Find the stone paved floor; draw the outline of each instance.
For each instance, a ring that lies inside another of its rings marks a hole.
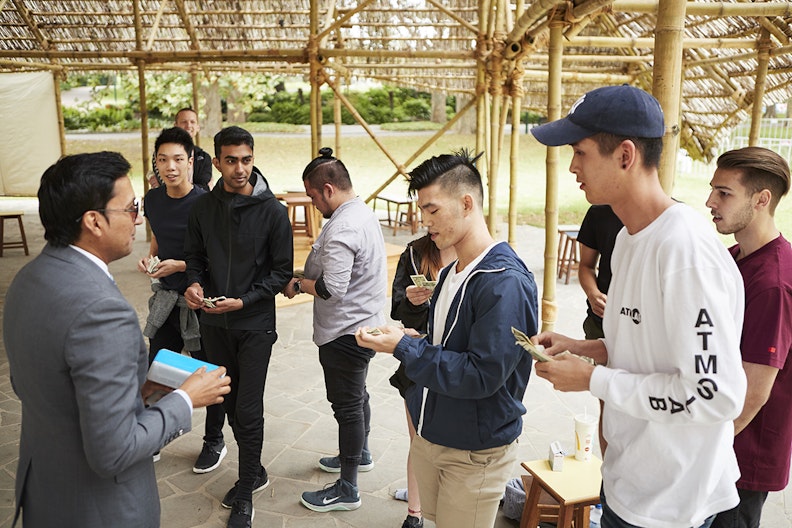
[[[370,443],[376,467],[358,478],[364,506],[353,512],[314,513],[298,503],[301,491],[319,489],[336,478],[319,470],[316,463],[321,456],[336,454],[337,428],[325,397],[322,375],[315,346],[311,342],[311,303],[283,307],[278,310],[278,341],[274,347],[265,394],[265,441],[262,459],[270,475],[271,485],[253,498],[256,511],[254,527],[313,528],[383,528],[400,526],[406,512],[406,503],[392,499],[393,490],[406,485],[404,466],[408,445],[403,402],[387,381],[398,363],[390,356],[378,355],[371,363],[368,381],[373,416]],[[229,427],[225,430],[229,453],[219,469],[204,475],[195,475],[190,469],[201,446],[204,411],[195,411],[193,431],[165,447],[156,468],[162,507],[162,527],[172,528],[201,526],[223,528],[229,514],[218,502],[236,479],[237,450]],[[596,413],[597,401],[587,393],[557,393],[543,379],[533,376],[523,401],[528,409],[520,442],[520,460],[545,457],[549,441],[559,440],[569,449],[572,445],[572,415],[585,410]],[[4,351],[0,356],[0,528],[11,526],[21,407],[10,386],[7,360]],[[34,200],[0,198],[0,209],[25,209],[25,225],[31,245],[31,257],[25,257],[20,250],[9,250],[0,261],[0,313],[4,308],[4,294],[15,272],[38,252],[44,243]],[[121,289],[144,320],[149,289],[145,278],[134,270],[134,259],[146,254],[147,245],[141,228],[133,255],[109,266]],[[559,312],[558,331],[581,337],[580,323],[585,311],[583,293],[574,279],[567,285],[556,283]],[[519,227],[517,250],[535,274],[541,290],[542,284],[544,234],[539,228]],[[788,491],[771,494],[765,509],[763,527],[784,528],[792,526],[792,498]],[[412,238],[409,234],[392,237],[387,229],[386,240],[402,245]],[[495,528],[517,527],[518,523],[499,515]]]

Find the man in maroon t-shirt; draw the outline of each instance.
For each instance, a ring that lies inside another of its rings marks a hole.
[[[769,491],[783,490],[788,484],[792,446],[792,369],[787,363],[792,341],[792,248],[775,226],[774,212],[782,196],[789,192],[790,174],[788,163],[774,152],[760,147],[749,147],[727,152],[719,157],[716,170],[710,184],[712,189],[706,204],[710,208],[718,233],[734,234],[737,244],[730,249],[742,275],[745,287],[745,313],[741,345],[742,359],[748,382],[746,401],[742,412],[735,422],[735,449],[742,477],[736,482],[741,503],[733,509],[718,514],[712,526],[718,528],[759,527],[762,508]]]

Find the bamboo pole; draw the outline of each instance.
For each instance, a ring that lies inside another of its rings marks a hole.
[[[663,150],[658,171],[661,184],[668,195],[673,191],[677,154],[679,147],[680,113],[682,82],[682,58],[686,0],[661,0],[661,7],[658,11],[656,26],[656,39],[653,84],[653,93],[660,103],[664,113],[666,132],[663,139]]]
[[[509,92],[511,96],[512,118],[512,128],[510,138],[510,152],[508,214],[508,229],[507,240],[510,246],[516,247],[517,207],[517,198],[519,175],[519,156],[520,132],[523,89],[523,68],[522,53],[514,57],[513,69],[509,81]],[[525,11],[524,0],[517,0],[514,12],[515,19],[519,20]]]
[[[144,194],[149,190],[149,182],[146,176],[147,170],[151,163],[151,159],[149,156],[148,133],[149,135],[148,122],[145,73],[145,62],[141,60],[136,63],[138,76],[141,124],[141,144],[142,166],[142,174]],[[135,33],[136,49],[140,50],[143,46],[143,31],[142,26],[140,0],[133,0],[133,6]],[[149,242],[151,238],[151,231],[148,222],[146,225],[146,238]]]
[[[476,154],[483,153],[478,163],[478,168],[483,181],[487,175],[488,154],[486,150],[487,143],[486,136],[487,129],[486,124],[486,112],[488,97],[486,88],[487,82],[486,57],[489,53],[489,42],[486,32],[487,31],[491,0],[483,0],[478,2],[479,18],[478,34],[475,51],[476,67],[476,81],[474,102],[476,100]]]
[[[311,133],[311,147],[310,158],[316,157],[321,146],[321,94],[320,90],[321,84],[319,80],[321,69],[320,59],[318,50],[319,8],[319,0],[310,0],[310,32],[309,41],[307,47],[307,53],[310,70],[310,84],[311,88],[309,98],[309,113]]]
[[[556,6],[564,4],[566,0],[541,0],[532,3],[530,7],[517,19],[512,30],[506,38],[506,41],[510,43],[515,42],[520,42],[524,35],[531,25],[544,16]]]
[[[335,134],[335,157],[341,160],[341,141],[342,109],[341,102],[334,92],[333,97],[333,110]],[[336,77],[336,82],[339,83],[339,76]]]
[[[558,186],[560,147],[547,147],[546,164],[545,243],[542,308],[542,331],[553,331],[557,318],[556,287],[556,272],[558,261]],[[548,65],[549,76],[548,81],[548,102],[547,113],[548,121],[558,120],[561,116],[562,84],[561,80],[563,45],[563,22],[556,19],[550,22],[550,39],[548,51],[549,60]]]
[[[490,76],[489,89],[491,100],[491,113],[489,119],[490,136],[489,141],[489,173],[487,178],[488,186],[488,207],[487,222],[490,233],[494,236],[497,232],[498,225],[497,202],[497,181],[503,133],[503,123],[502,114],[506,112],[503,106],[503,72],[504,62],[503,55],[505,47],[506,26],[505,13],[505,0],[496,0],[497,2],[493,49],[488,59],[487,68]]]
[[[55,96],[56,110],[58,123],[60,150],[61,148],[61,156],[66,154],[66,148],[65,125],[62,101],[62,93],[60,84],[64,74],[61,69],[53,72],[53,76]]]
[[[688,1],[686,5],[686,14],[690,16],[731,17],[738,17],[778,16],[786,18],[792,16],[792,4],[785,2],[738,3],[715,2],[702,2]],[[659,3],[658,0],[615,0],[612,5],[612,11],[630,13],[648,13],[653,14],[657,13]]]
[[[512,93],[512,124],[510,150],[510,175],[509,194],[508,217],[508,243],[514,248],[516,244],[517,202],[519,174],[521,113],[523,92],[522,87],[522,75],[519,65],[513,76],[511,89]]]
[[[752,108],[751,125],[749,135],[749,146],[754,146],[758,143],[760,134],[761,120],[763,113],[763,101],[765,92],[769,60],[770,34],[767,29],[762,29],[760,33],[759,44],[759,57],[755,83]]]
[[[191,68],[190,74],[191,78],[192,103],[192,107],[196,114],[200,116],[199,101],[199,90],[200,86],[199,82],[198,75],[196,68]],[[200,131],[195,138],[195,145],[200,147]]]
[[[657,49],[655,45],[656,38],[646,37],[633,38],[619,37],[583,37],[577,36],[565,41],[565,47],[624,48],[636,48]],[[754,49],[756,45],[756,39],[706,38],[685,38],[681,41],[683,48],[730,49]]]
[[[143,49],[149,50],[152,46],[161,21],[162,16],[166,3],[164,0],[162,0],[156,13],[155,18],[150,30],[149,39]]]

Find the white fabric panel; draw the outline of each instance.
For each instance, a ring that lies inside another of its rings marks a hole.
[[[38,190],[40,179],[44,171],[61,157],[58,123],[54,86],[54,75],[50,72],[0,73],[0,195],[13,196],[35,196]]]

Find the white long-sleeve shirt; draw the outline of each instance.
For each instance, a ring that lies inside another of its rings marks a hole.
[[[733,419],[740,415],[747,387],[739,349],[744,307],[744,291],[741,277],[733,260],[703,217],[684,204],[673,204],[646,228],[631,236],[625,229],[618,236],[612,258],[613,278],[609,289],[604,321],[605,342],[608,353],[608,367],[596,367],[591,379],[591,393],[604,401],[603,432],[608,445],[602,471],[607,504],[625,521],[639,526],[667,528],[697,527],[709,516],[737,505],[738,499],[734,484],[740,474],[733,450]]]
[[[331,297],[327,299],[315,298],[313,308],[314,333],[313,340],[319,347],[343,335],[353,334],[359,326],[380,326],[385,323],[384,308],[386,304],[387,266],[383,235],[379,222],[374,213],[360,198],[356,197],[340,205],[325,224],[306,261],[304,272],[306,278],[316,280],[321,277]]]

